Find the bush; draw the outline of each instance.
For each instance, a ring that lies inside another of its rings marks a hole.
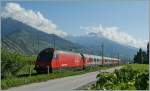
[[[1,75],[2,73],[1,77],[2,79],[5,78],[9,77],[16,76],[19,71],[20,71],[24,71],[20,73],[26,73],[24,72],[26,71],[22,70],[23,67],[23,69],[28,67],[29,69],[29,67],[34,65],[34,61],[36,60],[36,56],[28,56],[21,54],[20,54],[16,52],[12,52],[7,49],[2,49],[1,54]]]
[[[149,88],[149,73],[148,72],[144,72],[146,73],[138,74],[135,80],[135,84],[134,84],[137,90],[148,90]]]
[[[115,81],[116,77],[115,75],[106,73],[101,73],[103,74],[99,74],[97,75],[98,81],[96,83],[96,89],[104,89],[102,90],[112,88],[113,81]]]
[[[13,76],[15,76],[18,70],[23,67],[23,63],[19,62],[19,57],[17,53],[12,53],[5,50],[2,50],[1,57],[1,75],[2,79],[6,77]]]
[[[136,70],[135,70],[130,66],[126,66],[121,69],[119,70],[116,70],[112,73],[101,73],[97,75],[97,79],[98,79],[95,85],[94,83],[91,87],[91,89],[102,90],[124,90],[131,89],[144,90],[148,89],[149,83],[148,84],[149,80],[148,76],[149,78],[148,70],[145,70],[145,72],[141,71],[143,72],[140,72]]]

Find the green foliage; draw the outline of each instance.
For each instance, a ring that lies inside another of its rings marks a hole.
[[[7,51],[3,50],[2,49],[1,57],[1,61],[2,67],[1,65],[2,74],[2,78],[9,76],[16,75],[17,71],[24,65],[20,62],[19,61],[19,57],[17,53],[11,53]]]
[[[116,76],[115,75],[106,73],[101,73],[103,74],[99,74],[97,75],[98,81],[96,83],[96,89],[108,89],[112,88],[113,82],[115,82]]]
[[[114,73],[115,73],[117,77],[117,82],[119,83],[123,83],[121,82],[126,83],[129,81],[133,81],[134,80],[137,73],[137,72],[135,69],[134,71],[132,67],[128,65],[129,66],[123,67],[123,68],[119,70],[115,70]]]
[[[19,71],[25,66],[34,62],[32,61],[35,60],[35,57],[27,57],[18,53],[14,52],[11,52],[5,49],[2,49],[1,56],[1,72],[2,76],[1,74],[2,79],[8,77],[16,76],[18,72]]]
[[[149,64],[149,42],[147,45],[147,53],[140,48],[136,55],[134,55],[134,63],[139,63],[144,64],[142,63],[147,64]]]
[[[119,70],[116,70],[112,73],[101,73],[97,75],[97,80],[95,85],[94,83],[91,87],[91,89],[100,90],[126,90],[128,89],[133,90],[135,89],[140,90],[144,90],[148,89],[149,84],[148,81],[149,81],[148,70],[147,70],[148,68],[142,71],[138,71],[137,69],[139,68],[134,68],[136,69],[132,68],[135,66],[131,65],[128,65]]]
[[[146,58],[147,62],[145,62],[149,64],[149,43],[148,41],[147,48],[147,60]]]
[[[146,72],[142,74],[138,74],[135,80],[135,84],[134,84],[137,90],[142,90],[149,89],[149,74],[150,73]]]

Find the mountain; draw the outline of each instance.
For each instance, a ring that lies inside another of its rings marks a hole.
[[[132,58],[137,51],[139,49],[137,49],[133,47],[122,45],[118,43],[112,41],[103,37],[99,37],[95,35],[94,36],[86,35],[81,35],[83,36],[78,36],[72,37],[74,36],[70,36],[66,39],[70,39],[68,40],[71,41],[75,43],[77,43],[86,47],[90,50],[92,50],[93,54],[99,54],[100,56],[101,52],[101,46],[103,42],[104,48],[104,55],[106,56],[110,56],[115,57],[119,56],[123,58]]]
[[[49,47],[54,47],[54,44],[56,49],[76,51],[79,52],[81,49],[86,50],[86,48],[80,45],[73,43],[58,36],[54,34],[48,34],[44,32],[38,30],[28,25],[18,21],[11,18],[1,18],[1,26],[2,44],[2,48],[5,48],[25,54],[31,55],[32,54],[36,54],[43,49]]]
[[[54,47],[54,43],[55,44],[55,48],[57,49],[69,51],[81,52],[94,54],[99,55],[101,55],[101,43],[105,44],[104,45],[104,54],[105,56],[116,57],[118,56],[118,52],[120,57],[132,58],[135,53],[136,53],[137,49],[129,46],[125,46],[112,41],[102,37],[101,38],[96,36],[80,36],[72,37],[74,36],[69,36],[65,38],[62,38],[54,34],[48,34],[44,32],[38,30],[28,25],[18,21],[11,18],[1,18],[1,34],[2,44],[2,48],[5,48],[25,54],[30,55],[35,55],[40,51],[45,48],[52,47]]]

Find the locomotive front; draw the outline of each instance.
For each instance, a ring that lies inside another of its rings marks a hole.
[[[51,64],[54,52],[54,49],[52,48],[48,48],[46,49],[45,49],[38,54],[37,59],[35,63],[35,68],[34,68],[37,72],[38,73],[45,73],[48,67],[49,67],[49,71],[52,72],[52,65]]]

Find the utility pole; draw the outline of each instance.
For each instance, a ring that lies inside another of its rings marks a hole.
[[[100,48],[100,57],[102,54],[101,45]],[[99,73],[101,73],[101,71],[100,67],[98,67]],[[99,60],[99,64],[101,63],[101,60]],[[99,66],[100,66],[101,65],[99,65]]]
[[[119,64],[119,56],[120,56],[118,51],[117,55],[118,61],[118,66]]]
[[[53,44],[55,50],[55,36],[53,34]]]
[[[112,46],[112,51],[111,58],[113,58],[113,52],[114,50]],[[112,66],[114,66],[114,64],[113,60],[111,60]]]
[[[117,56],[118,60],[120,55],[119,54],[119,51]]]
[[[33,43],[32,41],[33,45],[32,43],[33,48],[33,52],[32,55],[34,55],[35,51],[35,46],[34,45],[35,37],[33,32]]]
[[[37,30],[37,42],[38,50],[37,50],[39,54],[39,32]]]
[[[104,52],[104,47],[103,42],[101,46],[102,50],[102,66],[104,63],[104,53],[103,50]]]
[[[93,60],[91,58],[92,53],[91,48],[89,48],[89,60]],[[90,69],[92,69],[92,65],[93,66],[91,62],[90,66],[91,64]]]

